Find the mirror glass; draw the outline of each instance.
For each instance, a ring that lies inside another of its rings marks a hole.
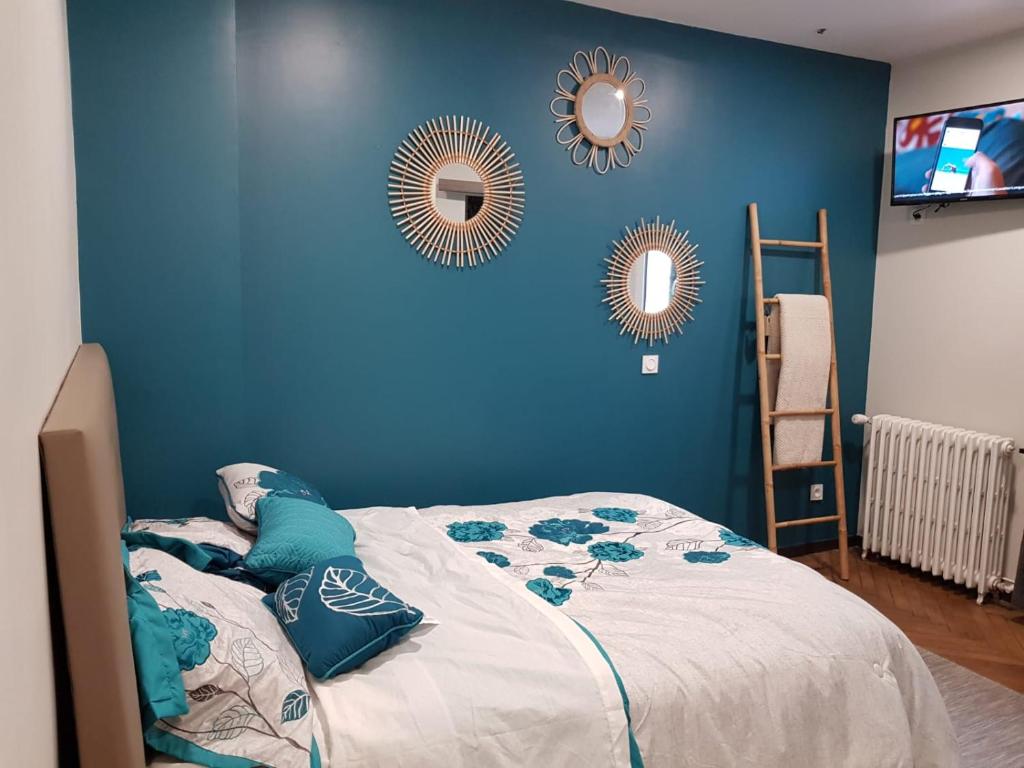
[[[599,82],[590,87],[584,94],[581,106],[583,122],[593,135],[600,139],[612,140],[623,129],[626,119],[626,107],[622,90],[607,82]]]
[[[458,222],[466,222],[473,218],[480,210],[483,204],[484,184],[478,173],[465,163],[453,162],[442,167],[436,178],[434,192],[434,202],[438,212],[449,221]]]
[[[675,288],[676,275],[673,261],[669,255],[660,250],[648,250],[636,259],[630,268],[628,278],[628,288],[630,297],[636,306],[646,313],[657,313],[665,310],[671,302]]]

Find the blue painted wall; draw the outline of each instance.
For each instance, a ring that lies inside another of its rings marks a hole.
[[[639,491],[666,498],[763,540],[763,502],[753,349],[753,306],[744,205],[759,200],[766,234],[812,239],[817,207],[829,207],[844,421],[864,405],[888,66],[604,12],[565,2],[249,0],[243,3],[70,0],[70,19],[84,336],[107,345],[117,384],[131,513],[178,515],[217,508],[213,468],[233,460],[254,460],[282,466],[311,479],[335,505],[481,503],[597,489]],[[415,124],[445,113],[474,116],[500,131],[517,153],[525,175],[528,209],[519,235],[494,262],[462,273],[427,263],[407,245],[390,219],[385,180],[394,147]],[[654,215],[676,220],[699,244],[707,283],[695,322],[663,348],[659,376],[640,376],[641,348],[619,334],[601,303],[604,260],[623,226]],[[548,108],[556,73],[575,51],[599,44],[628,57],[647,84],[653,116],[644,149],[631,168],[600,176],[574,166],[556,142]],[[809,259],[779,256],[770,264],[768,291],[811,291],[815,274]],[[859,482],[859,429],[845,428],[848,500],[854,510]],[[804,514],[807,476],[787,478],[781,514]]]
[[[130,514],[174,516],[218,511],[216,486],[210,482],[211,467],[244,450],[246,435],[242,404],[244,381],[240,238],[238,224],[238,150],[234,0],[177,0],[173,3],[123,0],[68,0],[69,42],[72,59],[73,98],[83,339],[103,342],[110,358],[117,394],[123,465]]]

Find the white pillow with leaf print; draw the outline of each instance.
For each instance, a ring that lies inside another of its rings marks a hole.
[[[282,470],[256,463],[239,463],[222,467],[216,470],[219,491],[225,504],[228,516],[232,522],[244,531],[255,533],[258,528],[256,504],[259,500],[268,495],[296,498],[314,502],[328,506],[318,490],[303,479]]]
[[[174,646],[189,708],[185,715],[160,719],[145,733],[146,742],[156,750],[199,765],[224,765],[224,758],[240,758],[280,768],[319,768],[320,762],[315,737],[321,734],[301,662],[273,615],[259,602],[264,595],[256,588],[215,575],[201,573],[171,555],[154,549],[140,548],[129,553],[130,572],[148,590],[160,608]]]

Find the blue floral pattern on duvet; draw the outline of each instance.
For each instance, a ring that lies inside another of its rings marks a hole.
[[[551,604],[557,606],[563,604],[572,595],[572,590],[568,588],[562,588],[556,587],[547,579],[541,578],[537,578],[526,582],[526,588],[533,592]]]
[[[578,510],[579,517],[553,516],[538,508],[536,522],[517,521],[515,528],[499,520],[472,520],[447,522],[447,535],[460,544],[491,543],[491,547],[500,551],[474,549],[475,555],[524,581],[526,589],[555,606],[561,606],[571,599],[575,590],[598,592],[614,589],[629,589],[630,570],[641,566],[646,556],[656,553],[658,557],[675,556],[682,568],[720,566],[740,552],[764,550],[760,545],[726,528],[718,528],[712,538],[708,537],[707,522],[673,507],[658,512],[620,507],[597,507]],[[688,525],[695,533],[687,535]]]
[[[571,569],[558,565],[546,566],[543,571],[544,575],[565,579],[572,579],[575,577],[575,573]]]
[[[683,557],[686,562],[693,563],[715,564],[724,562],[732,556],[727,552],[698,550],[686,552]]]
[[[484,558],[488,562],[501,568],[505,568],[509,566],[510,562],[508,558],[501,554],[488,551],[479,551],[475,554]]]
[[[638,513],[630,509],[614,507],[604,507],[602,508],[596,508],[591,511],[594,516],[604,520],[615,522],[636,523]]]
[[[486,521],[473,520],[462,522],[454,522],[448,525],[448,535],[457,542],[471,542],[494,541],[500,540],[507,527],[504,523],[493,521]]]
[[[531,526],[529,532],[537,538],[551,541],[566,546],[573,544],[583,544],[591,540],[593,535],[608,532],[609,529],[607,525],[587,521],[554,518],[543,520]]]

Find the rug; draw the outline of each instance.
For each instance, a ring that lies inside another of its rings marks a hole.
[[[962,768],[1018,768],[1024,765],[1024,696],[979,675],[944,658],[918,648],[934,678],[948,710],[961,750]]]

